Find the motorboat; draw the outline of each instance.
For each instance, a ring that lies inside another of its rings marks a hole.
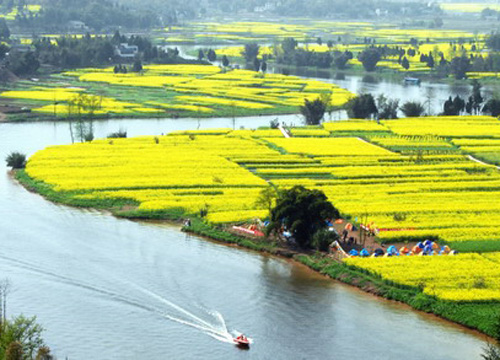
[[[242,334],[233,339],[234,343],[238,346],[241,347],[245,347],[245,348],[249,347],[250,343],[249,339],[244,335]]]

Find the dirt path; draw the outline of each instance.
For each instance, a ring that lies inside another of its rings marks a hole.
[[[471,155],[467,155],[468,158],[473,161],[479,163],[483,165],[489,166],[493,166],[498,169],[500,169],[500,166],[498,166],[488,163],[482,161],[476,158]]]
[[[398,249],[404,246],[411,248],[416,245],[417,241],[411,242],[391,242],[390,244],[386,245],[377,242],[375,236],[363,236],[363,239],[360,238],[361,234],[360,230],[358,229],[355,231],[349,231],[347,238],[352,237],[354,241],[352,244],[341,242],[341,244],[347,252],[354,248],[358,250],[365,248],[372,253],[375,249],[380,248],[386,248],[389,246],[394,245]],[[333,224],[338,233],[342,236],[342,233],[347,222],[340,224]]]

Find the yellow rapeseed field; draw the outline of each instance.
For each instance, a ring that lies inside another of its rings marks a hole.
[[[331,94],[331,105],[336,107],[344,105],[354,94],[331,83],[277,74],[265,74],[247,70],[234,70],[226,71],[216,66],[204,65],[147,65],[141,73],[115,74],[112,68],[100,69],[91,68],[68,72],[63,75],[78,78],[81,88],[65,88],[35,87],[27,90],[5,91],[0,96],[8,98],[47,102],[33,109],[33,111],[65,116],[73,110],[68,105],[79,94],[92,94],[92,88],[87,91],[88,86],[97,83],[101,83],[128,88],[132,91],[139,87],[164,90],[169,93],[168,100],[163,100],[157,93],[153,93],[153,97],[141,104],[126,100],[128,94],[119,91],[116,99],[97,95],[102,99],[100,108],[93,113],[98,114],[162,113],[168,110],[192,113],[211,113],[236,108],[254,111],[265,110],[272,113],[298,111],[299,106],[303,105],[306,99],[312,101],[327,93]],[[131,98],[137,98],[132,93]]]
[[[240,130],[216,129],[175,132],[167,136],[101,140],[67,146],[53,146],[37,153],[29,159],[26,171],[32,177],[52,185],[54,189],[79,199],[127,199],[135,201],[139,211],[151,212],[181,209],[188,214],[206,213],[206,219],[212,223],[239,222],[268,216],[265,205],[256,203],[260,191],[271,183],[281,189],[299,185],[323,191],[341,213],[362,220],[378,230],[378,239],[388,242],[394,241],[435,239],[467,252],[500,251],[500,205],[496,199],[500,198],[500,170],[494,166],[469,159],[469,148],[480,154],[480,148],[489,148],[488,154],[500,150],[500,121],[494,118],[474,116],[402,119],[378,123],[364,120],[357,120],[326,123],[321,127],[291,128],[292,138],[284,138],[278,129]],[[348,264],[372,271],[389,280],[406,285],[422,287],[427,294],[454,301],[477,301],[500,300],[498,264],[500,257],[494,253],[487,255],[466,254],[454,257],[449,256],[349,259]],[[365,131],[364,139],[343,135]],[[465,271],[474,265],[474,277]]]

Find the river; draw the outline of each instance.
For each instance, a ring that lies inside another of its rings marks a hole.
[[[27,191],[9,176],[3,158],[12,150],[30,154],[49,145],[70,143],[68,123],[40,123],[0,124],[0,278],[9,278],[14,288],[8,299],[8,314],[36,315],[46,330],[44,337],[58,358],[79,359],[392,359],[478,359],[485,342],[481,336],[449,323],[412,310],[405,306],[377,298],[345,285],[326,278],[292,262],[212,242],[182,233],[176,226],[118,219],[100,212],[72,208],[51,203]],[[95,122],[95,133],[99,138],[120,128],[127,130],[129,136],[164,133],[176,129],[225,127],[232,126],[232,119],[193,120],[144,119],[140,120],[114,120]],[[244,332],[255,341],[250,350],[241,350],[227,342],[229,333]],[[266,125],[272,117],[237,119],[235,126]],[[292,117],[283,117],[281,121],[292,121]]]
[[[364,76],[358,75],[346,75],[341,71],[336,71],[328,69],[312,68],[278,65],[272,63],[269,67],[269,72],[281,73],[283,68],[291,75],[333,83],[355,94],[371,93],[376,99],[380,94],[389,99],[398,100],[400,106],[409,101],[416,101],[422,103],[427,114],[437,115],[443,111],[444,102],[450,97],[458,95],[466,101],[471,94],[472,88],[469,82],[460,82],[452,84],[441,82],[422,81],[419,85],[404,84],[401,80],[391,80],[386,74],[384,78],[377,72]],[[196,50],[211,48],[216,50],[227,47],[227,45],[182,45],[177,47],[182,57],[196,59],[196,56],[188,55],[196,52]],[[487,100],[499,92],[500,87],[489,84],[482,87],[482,94]],[[331,118],[336,120],[347,118],[346,112],[342,111],[334,114]],[[221,60],[216,60],[213,65],[221,66]],[[399,111],[398,116],[404,117],[403,113]],[[272,44],[265,44],[262,46],[272,46]],[[249,68],[253,70],[253,67],[248,64]],[[165,46],[168,48],[173,46]]]

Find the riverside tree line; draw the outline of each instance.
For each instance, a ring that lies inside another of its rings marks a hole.
[[[370,94],[361,94],[351,99],[345,106],[348,114],[350,118],[363,119],[397,119],[399,111],[406,117],[417,117],[425,115],[430,116],[430,96],[427,104],[416,101],[408,101],[399,106],[399,100],[387,98],[385,95],[379,95],[376,99]],[[453,98],[450,96],[442,105],[443,111],[436,115],[451,116],[455,116],[464,114],[471,115],[478,115],[482,114],[496,117],[500,116],[500,98],[493,96],[487,100],[482,94],[482,84],[477,80],[473,80],[471,84],[472,89],[469,97],[465,99],[457,95]],[[320,97],[312,101],[306,99],[304,105],[300,107],[300,111],[304,118],[305,125],[319,125],[324,118],[326,112],[331,114],[332,110],[331,101],[332,94],[322,94]]]

